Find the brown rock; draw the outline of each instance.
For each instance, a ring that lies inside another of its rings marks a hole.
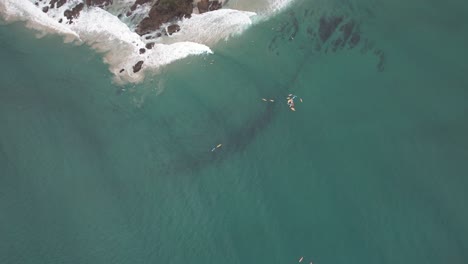
[[[168,26],[166,30],[168,35],[172,35],[174,33],[180,31],[180,26],[176,24],[171,24],[173,25]]]
[[[143,4],[151,2],[151,0],[136,0],[134,4],[130,7],[130,10],[133,11],[139,6],[137,5],[143,5]]]
[[[220,9],[222,6],[222,2],[215,0],[216,1],[202,0],[197,4],[197,8],[198,8],[200,14],[210,11],[212,11]]]
[[[135,73],[141,70],[142,66],[144,62],[145,61],[138,61],[133,67],[133,72]]]
[[[42,11],[45,13],[47,13],[49,9],[49,6],[46,6],[42,8]]]
[[[109,5],[113,3],[113,0],[86,0],[86,5],[89,6],[94,6],[103,8],[104,7]]]
[[[210,1],[209,6],[209,11],[212,11],[220,9],[222,6],[222,2],[218,1]]]
[[[121,73],[125,70],[123,69],[122,69],[118,72]]]
[[[209,7],[209,1],[207,0],[201,0],[201,1],[197,3],[197,7],[199,11],[200,14],[207,12]]]
[[[150,40],[148,39],[153,39],[158,38],[162,36],[162,33],[160,32],[155,32],[157,33],[153,35],[149,35],[145,36],[145,39]]]
[[[81,3],[72,8],[72,10],[67,10],[64,12],[64,16],[68,19],[70,23],[72,22],[73,18],[77,18],[82,10],[85,4]]]
[[[148,49],[152,49],[154,47],[155,43],[153,42],[149,43],[148,43],[144,46]]]
[[[146,49],[144,48],[140,48],[139,51],[140,54],[144,54],[146,51]]]
[[[57,9],[58,8],[59,8],[67,2],[67,0],[51,0],[49,3],[51,8],[54,8],[55,4]]]
[[[158,0],[152,7],[147,17],[142,20],[137,27],[136,31],[139,35],[143,35],[149,32],[160,28],[162,24],[178,19],[186,17],[190,17],[193,9],[192,6],[193,0]]]

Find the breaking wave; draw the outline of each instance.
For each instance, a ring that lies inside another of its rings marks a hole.
[[[145,72],[156,72],[163,66],[188,56],[212,53],[210,46],[235,34],[239,34],[251,24],[254,16],[264,18],[270,16],[286,7],[293,0],[231,0],[225,1],[223,8],[199,14],[195,7],[191,18],[185,18],[177,22],[180,27],[179,31],[169,35],[164,29],[169,24],[162,24],[163,32],[155,31],[141,36],[134,32],[138,24],[147,16],[152,4],[155,0],[141,1],[146,3],[134,6],[136,0],[113,0],[111,5],[98,7],[90,6],[83,7],[83,0],[0,0],[0,16],[4,22],[24,21],[27,27],[36,30],[38,38],[50,34],[58,34],[63,36],[65,42],[88,45],[97,51],[104,54],[103,61],[109,65],[109,70],[115,75],[114,80],[118,83],[136,83],[143,80]],[[81,4],[82,8],[77,16],[71,18],[65,14]],[[62,1],[62,5],[54,4]],[[195,4],[201,0],[195,0]],[[132,12],[127,11],[132,8]]]

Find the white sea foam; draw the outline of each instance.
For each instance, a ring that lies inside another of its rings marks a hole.
[[[139,54],[139,49],[144,48],[145,44],[139,35],[131,31],[125,23],[121,22],[118,18],[102,9],[98,8],[89,8],[86,12],[82,12],[79,18],[70,27],[89,45],[100,52],[105,53],[104,61],[110,65],[110,69],[115,75],[117,81],[121,81],[140,82],[143,78],[143,72],[150,69],[155,70],[162,66],[170,63],[176,60],[192,55],[207,53],[211,53],[210,47],[193,42],[180,42],[169,45],[163,44],[156,44],[153,48],[148,50],[143,54]],[[139,61],[144,61],[143,71],[137,73],[133,73],[133,66]],[[126,71],[120,73],[121,68]]]
[[[126,15],[132,5],[135,3],[135,0],[114,0],[111,6],[105,8],[105,10],[116,16],[120,16],[120,19],[129,26],[129,28],[133,31],[141,20],[146,17],[149,12],[151,8],[152,4],[155,0],[145,3],[142,5],[137,5],[134,11],[133,10],[129,16]]]
[[[219,9],[219,10],[208,12],[201,14],[193,14],[190,19],[184,19],[179,23],[181,30],[166,40],[166,42],[192,41],[208,45],[212,45],[221,40],[226,39],[234,34],[239,34],[249,26],[252,22],[251,18],[256,13],[229,9]]]
[[[104,9],[92,7],[83,9],[78,18],[74,19],[72,24],[64,23],[68,20],[63,15],[64,11],[83,1],[79,0],[70,0],[64,5],[59,8],[50,8],[47,13],[42,12],[42,8],[47,5],[47,1],[38,2],[36,7],[33,3],[34,0],[0,0],[0,16],[5,22],[25,21],[27,27],[34,29],[42,35],[51,33],[63,35],[67,42],[85,43],[99,52],[104,53],[104,62],[109,64],[109,69],[115,76],[115,80],[120,83],[141,81],[144,77],[144,73],[149,71],[155,72],[162,66],[191,55],[197,55],[207,53],[212,53],[210,46],[235,34],[240,33],[253,23],[251,18],[256,14],[247,10],[258,10],[264,14],[273,13],[285,7],[291,0],[257,0],[263,4],[248,7],[247,0],[230,0],[228,7],[240,6],[244,11],[225,8],[201,14],[193,14],[191,19],[184,19],[179,23],[181,30],[171,36],[159,38],[152,49],[147,49],[145,53],[140,54],[139,50],[145,46],[147,40],[134,32],[135,26],[150,9],[149,3],[138,7],[129,18],[123,17],[121,21],[117,16],[133,4],[134,0],[115,0],[113,5]],[[136,73],[133,72],[133,66],[139,61],[144,61],[142,70]],[[61,18],[62,23],[58,23]]]
[[[36,30],[42,34],[37,36],[43,36],[44,34],[51,33],[59,34],[65,36],[66,43],[75,39],[79,39],[79,35],[74,32],[67,27],[59,23],[44,13],[40,10],[31,2],[24,0],[0,0],[0,14],[4,21],[6,22],[25,21],[27,27]]]
[[[251,11],[258,13],[261,17],[267,17],[273,15],[289,6],[294,0],[254,0],[256,1],[248,0],[228,0],[227,3],[227,7],[240,10]]]

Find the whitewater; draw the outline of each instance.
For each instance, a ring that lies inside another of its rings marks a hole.
[[[122,16],[121,13],[128,9],[136,1],[132,0],[114,0],[111,5],[103,8],[95,7],[84,7],[77,18],[74,18],[72,23],[61,23],[67,21],[64,12],[83,2],[82,0],[70,0],[59,8],[50,8],[46,13],[42,10],[48,5],[48,1],[22,0],[0,0],[0,17],[3,22],[10,23],[18,21],[23,21],[27,27],[33,29],[39,38],[51,34],[62,35],[65,43],[84,44],[103,54],[103,61],[109,65],[109,70],[113,73],[115,82],[120,84],[129,83],[137,83],[143,81],[146,73],[155,74],[164,66],[191,55],[213,54],[211,47],[220,41],[241,33],[256,21],[260,21],[273,15],[287,7],[294,0],[261,0],[253,2],[246,0],[231,0],[226,2],[223,8],[201,14],[195,8],[191,18],[185,18],[178,22],[181,31],[172,34],[154,38],[155,32],[141,36],[135,33],[136,26],[149,12],[152,2],[137,6],[131,16]],[[135,71],[135,65],[143,62],[141,70]],[[150,41],[153,48],[146,48]]]

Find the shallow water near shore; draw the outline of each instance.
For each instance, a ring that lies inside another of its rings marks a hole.
[[[160,74],[150,76],[140,85],[117,86],[100,56],[85,46],[64,45],[59,37],[37,38],[20,24],[0,25],[0,212],[0,263],[296,263],[302,255],[305,263],[464,263],[468,260],[468,212],[466,208],[468,181],[468,123],[468,95],[465,56],[467,19],[462,12],[468,4],[415,1],[369,2],[298,1],[290,9],[267,21],[255,25],[241,35],[213,47],[214,54],[190,57],[167,66]],[[342,17],[360,27],[360,42],[354,47],[336,48],[330,43],[317,49],[318,37],[312,34],[324,17]],[[289,111],[285,97],[290,93],[297,94],[304,102],[296,102],[296,112]],[[263,102],[261,98],[275,99],[273,103]],[[216,144],[224,145],[211,153]]]

